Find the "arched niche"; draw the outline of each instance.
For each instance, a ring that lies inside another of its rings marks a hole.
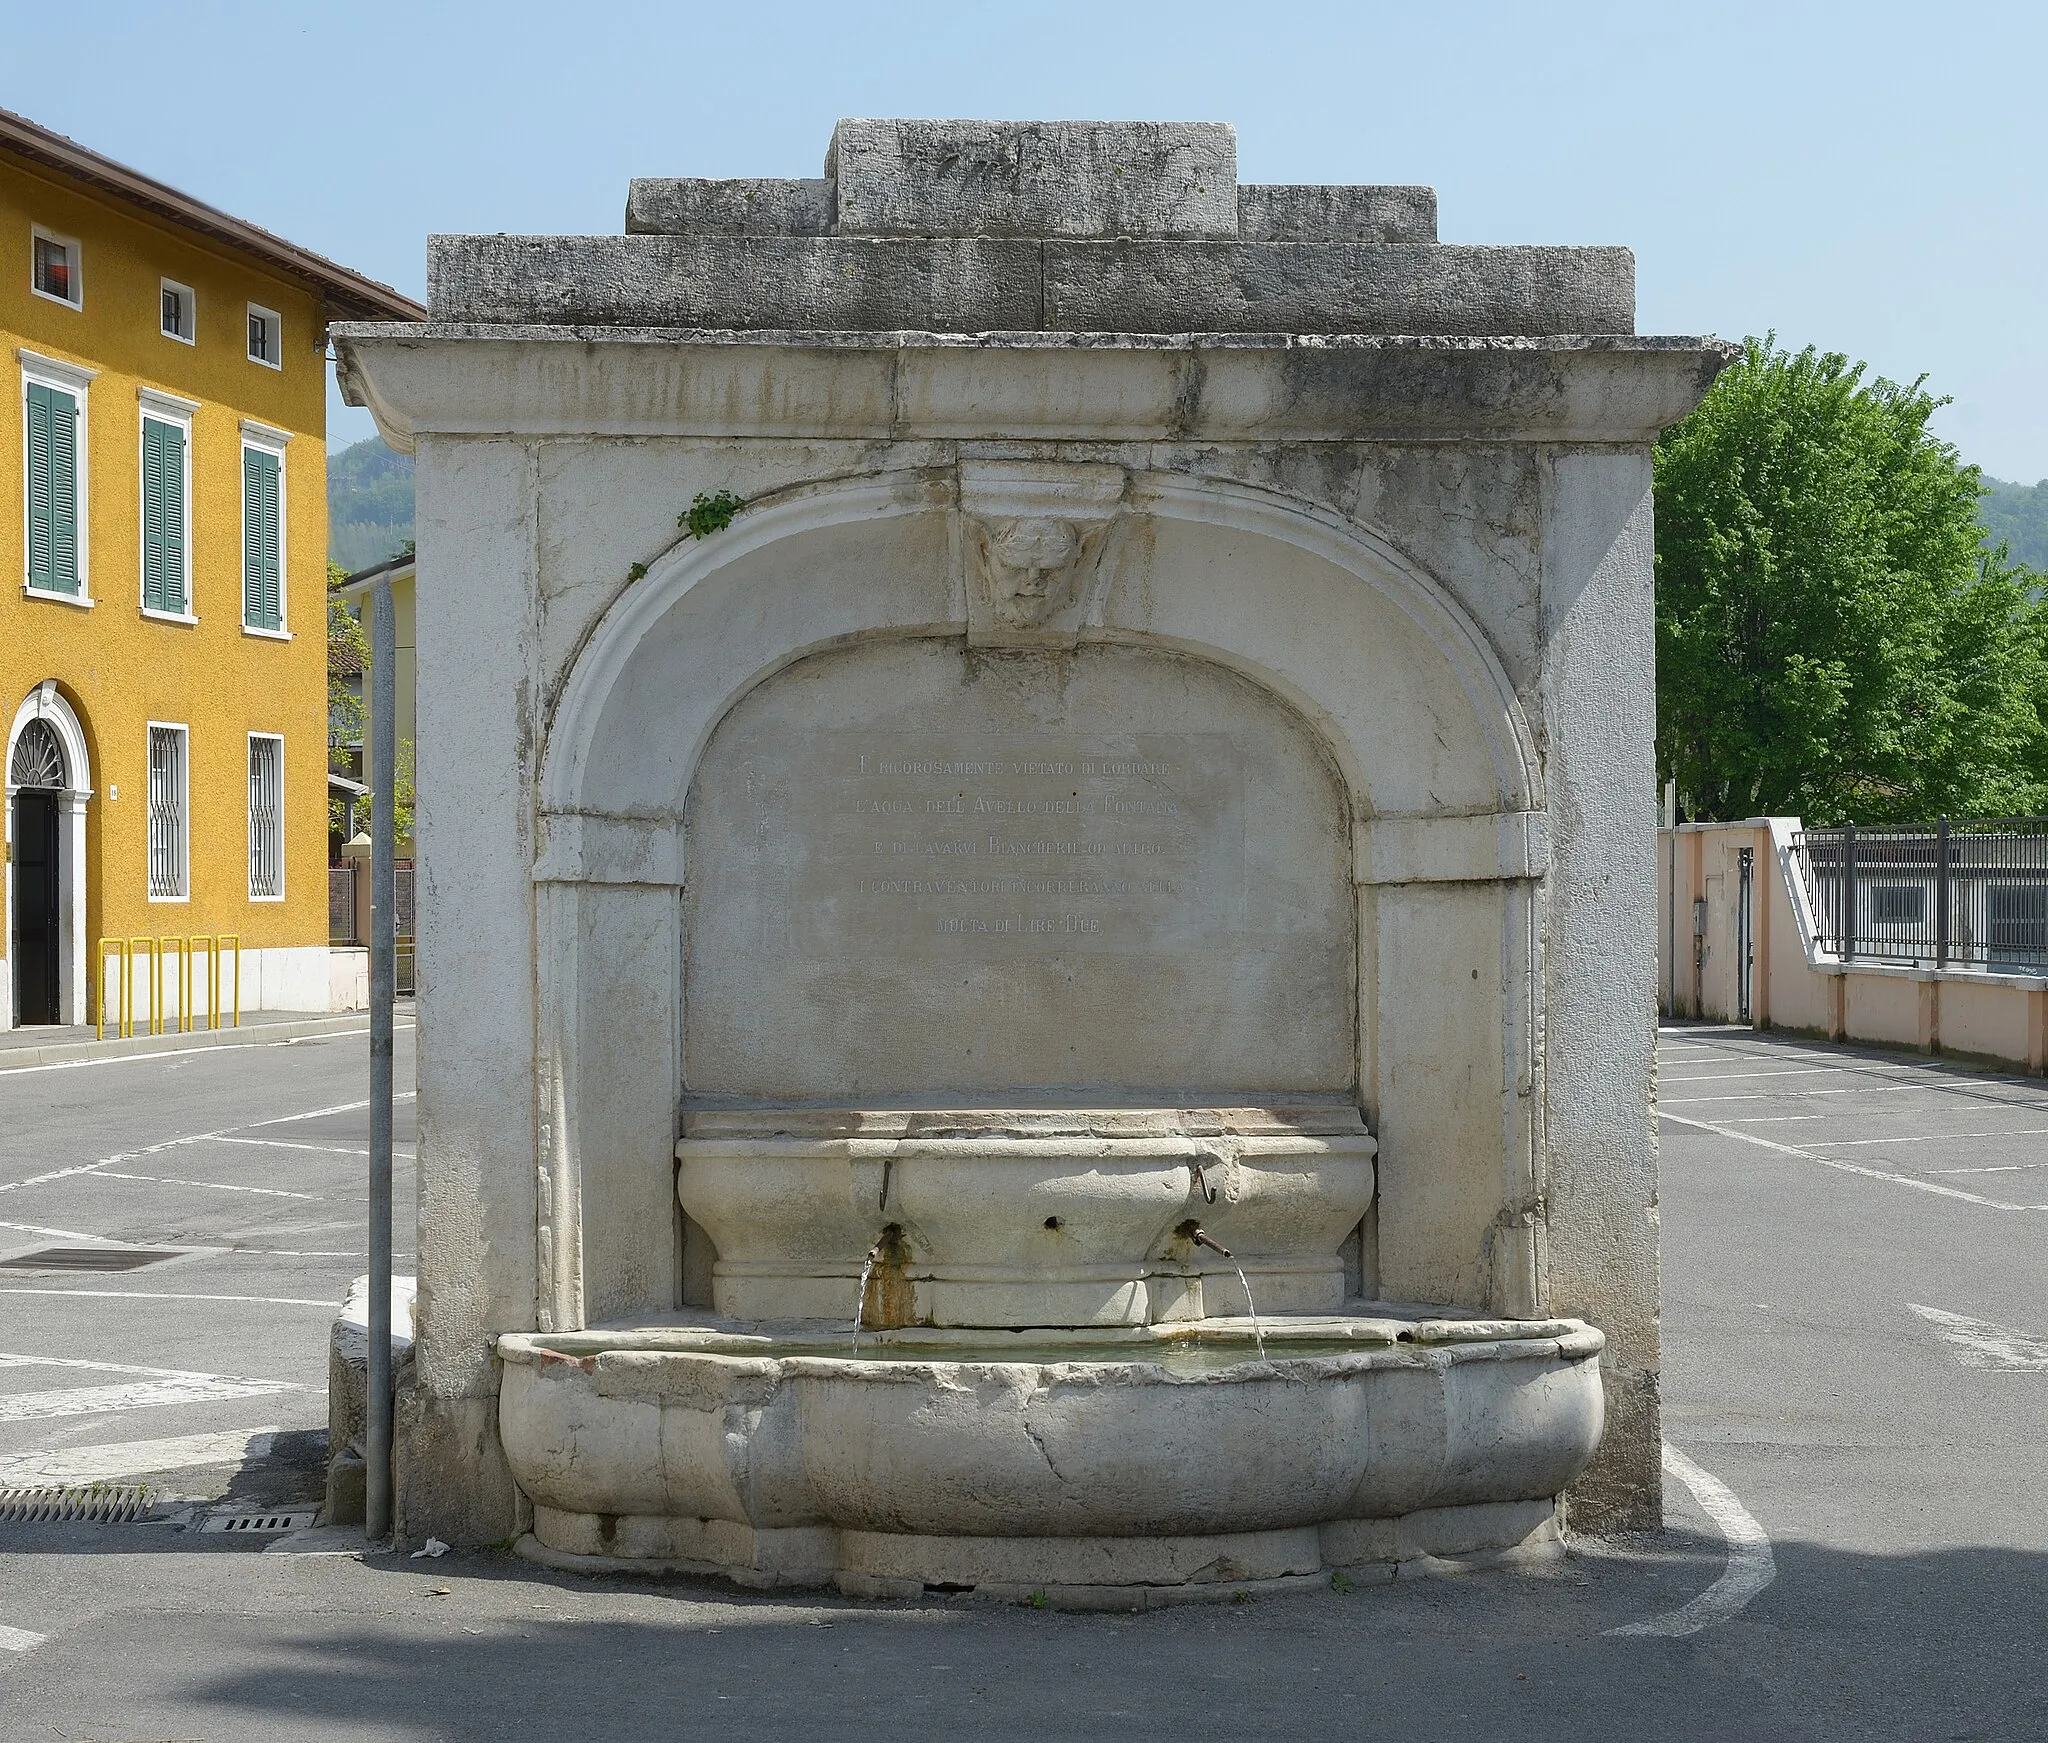
[[[986,612],[977,560],[995,511],[1075,516],[1084,564],[1059,635],[980,664],[1043,668],[1038,707],[1060,694],[1057,671],[1180,670],[1276,726],[1321,783],[1296,809],[1327,811],[1343,922],[1319,921],[1319,971],[1305,1005],[1325,1013],[1340,982],[1342,1010],[1317,1016],[1295,1080],[1253,1048],[1254,1081],[1214,1082],[1220,1047],[1198,1061],[1212,1089],[1342,1091],[1391,1121],[1397,1142],[1383,1146],[1382,1244],[1395,1244],[1388,1276],[1419,1298],[1519,1309],[1534,1296],[1532,1235],[1495,1236],[1505,1207],[1534,1202],[1533,1000],[1540,925],[1532,904],[1543,851],[1541,766],[1513,689],[1483,636],[1447,594],[1379,537],[1326,511],[1266,492],[1169,475],[1038,465],[989,481],[967,467],[812,486],[753,506],[712,538],[682,541],[622,595],[593,631],[561,691],[542,758],[536,865],[543,1145],[540,1166],[540,1321],[558,1327],[666,1308],[681,1300],[683,1267],[667,1159],[686,1094],[754,1101],[993,1094],[969,1069],[912,1078],[876,1054],[867,1076],[802,1075],[772,998],[748,1007],[747,976],[773,963],[735,948],[779,924],[772,901],[718,893],[729,858],[697,884],[702,830],[746,828],[746,755],[724,753],[814,676],[843,670],[871,689],[893,661],[946,670],[963,696]],[[732,980],[709,1000],[732,1034],[707,1042],[698,1016],[701,900],[714,904]],[[1105,1072],[1033,1070],[1005,1085],[1102,1092]],[[1148,1058],[1145,1093],[1169,1094],[1170,1063]],[[714,816],[690,796],[708,769],[721,789]],[[1499,1283],[1509,1247],[1519,1281]]]

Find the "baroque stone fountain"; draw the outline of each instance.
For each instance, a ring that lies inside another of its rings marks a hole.
[[[1428,189],[1238,186],[1233,133],[1215,125],[841,122],[821,181],[636,181],[621,238],[435,238],[427,324],[336,328],[345,387],[419,463],[421,1248],[416,1354],[400,1394],[400,1533],[518,1544],[554,1565],[694,1570],[882,1596],[952,1589],[1123,1606],[1555,1547],[1563,1514],[1637,1524],[1656,1515],[1654,1159],[1647,1120],[1651,1027],[1649,441],[1706,388],[1723,348],[1632,336],[1632,266],[1624,250],[1439,246]]]

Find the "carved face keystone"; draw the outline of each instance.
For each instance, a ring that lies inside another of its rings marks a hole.
[[[1074,562],[1080,553],[1082,539],[1073,524],[1052,518],[1032,518],[1003,522],[993,529],[990,538],[998,608],[1017,621],[1036,625],[1067,602]]]

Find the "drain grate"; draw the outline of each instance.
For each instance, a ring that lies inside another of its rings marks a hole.
[[[38,1270],[84,1272],[117,1272],[134,1270],[180,1256],[177,1250],[130,1247],[55,1247],[0,1260],[0,1270]]]
[[[147,1517],[152,1494],[145,1486],[74,1485],[63,1486],[0,1488],[0,1523],[85,1522],[134,1522]]]
[[[224,1512],[212,1514],[201,1522],[200,1531],[208,1533],[230,1532],[244,1534],[281,1533],[306,1529],[312,1526],[318,1513],[316,1508],[259,1512]]]

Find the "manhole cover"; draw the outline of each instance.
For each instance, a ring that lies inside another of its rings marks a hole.
[[[176,1250],[129,1247],[55,1247],[0,1260],[0,1270],[38,1270],[88,1272],[129,1271],[180,1256]]]
[[[0,1488],[0,1523],[32,1523],[78,1521],[97,1522],[130,1522],[144,1519],[150,1506],[150,1492],[145,1486],[71,1485]]]
[[[211,1514],[202,1521],[199,1530],[208,1533],[230,1532],[247,1534],[278,1533],[302,1530],[312,1526],[318,1513],[316,1508],[247,1512],[227,1512]]]

